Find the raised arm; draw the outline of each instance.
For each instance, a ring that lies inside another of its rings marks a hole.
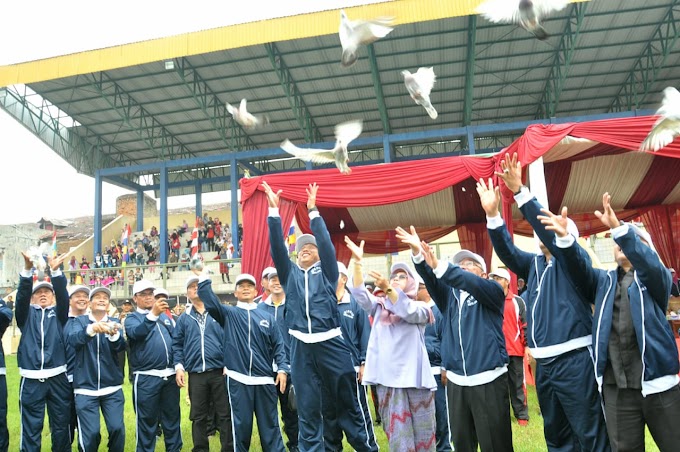
[[[13,317],[13,313],[11,309],[7,306],[5,301],[2,299],[0,299],[0,338],[2,336],[10,324]]]
[[[514,245],[512,238],[506,229],[505,224],[499,212],[500,196],[500,192],[498,187],[494,187],[491,179],[485,181],[482,178],[477,184],[477,191],[480,197],[480,202],[486,214],[487,222],[487,228],[493,247],[501,261],[512,271],[519,277],[527,279],[531,264],[534,254],[522,251]]]
[[[394,289],[397,293],[398,297],[396,303],[385,303],[386,309],[403,320],[408,323],[425,325],[434,321],[433,315],[431,310],[425,303],[410,299],[404,292],[399,289]]]
[[[207,274],[199,274],[198,295],[203,302],[206,309],[213,318],[223,327],[225,326],[227,317],[226,312],[227,308],[221,304],[219,299],[212,289],[212,283]]]
[[[279,211],[279,197],[282,191],[282,189],[275,193],[267,183],[263,181],[262,185],[268,200],[269,210],[269,214],[267,219],[269,231],[270,251],[275,266],[281,282],[283,285],[287,281],[292,263],[288,255],[288,250],[284,241],[282,229],[281,219]]]
[[[320,215],[316,206],[316,195],[318,191],[318,185],[315,183],[309,185],[307,190],[308,198],[307,205],[309,213],[311,231],[317,242],[318,251],[322,269],[326,277],[332,284],[336,285],[339,277],[337,263],[336,252],[324,221]]]
[[[352,253],[353,257],[353,261],[350,266],[352,269],[352,274],[347,282],[347,286],[351,294],[363,310],[370,315],[374,315],[377,305],[376,297],[369,293],[364,284],[363,267],[362,261],[363,255],[363,249],[365,242],[361,241],[357,246],[349,237],[345,236],[345,242],[348,248]]]
[[[63,328],[68,319],[69,305],[70,300],[67,289],[67,281],[61,270],[59,268],[67,254],[61,254],[63,255],[53,258],[49,258],[49,264],[52,271],[52,282],[55,295],[57,317]]]
[[[17,326],[21,329],[27,320],[30,307],[32,291],[32,275],[31,271],[32,267],[32,261],[28,254],[21,252],[24,259],[24,268],[20,274],[19,284],[17,290],[15,307]]]

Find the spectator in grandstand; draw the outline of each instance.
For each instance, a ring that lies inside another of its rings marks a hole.
[[[153,237],[157,237],[159,234],[157,229],[156,226],[152,226],[150,232],[150,236]]]
[[[179,388],[176,384],[172,356],[172,344],[175,325],[173,319],[166,314],[168,308],[166,291],[156,292],[152,282],[143,279],[134,283],[133,296],[138,310],[127,315],[124,324],[125,331],[130,347],[129,357],[134,375],[133,401],[136,413],[137,451],[154,451],[156,436],[160,420],[165,441],[166,451],[171,452],[181,451],[183,442],[181,435],[179,397]],[[158,292],[158,299],[153,295]]]
[[[290,260],[287,245],[284,240],[279,212],[279,193],[274,193],[267,183],[262,182],[269,204],[268,224],[272,257],[279,277],[286,293],[286,323],[291,334],[291,359],[293,376],[311,383],[296,386],[296,397],[299,419],[299,447],[303,450],[312,450],[323,447],[322,403],[335,403],[340,423],[347,436],[349,444],[357,451],[374,451],[378,449],[369,445],[361,410],[356,396],[356,373],[353,366],[351,350],[342,336],[337,308],[336,292],[338,277],[336,254],[325,224],[316,207],[317,184],[310,184],[307,190],[308,199],[307,204],[313,234],[302,234],[296,241],[297,265]],[[322,393],[328,394],[333,402],[328,400],[322,402]],[[333,378],[325,377],[333,374]]]
[[[69,276],[70,284],[75,284],[75,280],[77,271],[79,267],[76,259],[75,256],[71,256],[71,258],[69,262]]]
[[[81,316],[74,319],[67,338],[68,345],[75,350],[73,385],[78,423],[78,441],[81,449],[85,451],[97,451],[101,440],[100,427],[100,410],[106,424],[108,435],[107,451],[123,452],[125,446],[124,397],[122,388],[123,376],[119,368],[118,353],[125,350],[125,342],[118,321],[108,316],[111,291],[105,287],[98,287],[90,292],[90,314]]]
[[[21,421],[21,449],[35,451],[40,451],[46,404],[50,414],[49,419],[52,446],[53,450],[64,451],[70,450],[70,437],[68,429],[71,407],[71,386],[68,381],[66,373],[67,368],[63,334],[63,328],[68,319],[69,301],[66,279],[58,268],[65,256],[47,258],[52,271],[51,282],[37,281],[33,285],[31,269],[33,264],[28,254],[24,254],[24,269],[21,273],[17,294],[16,319],[21,335],[17,356],[20,378],[19,398]]]
[[[195,451],[208,451],[209,447],[207,427],[208,421],[208,412],[206,408],[212,400],[218,421],[217,426],[220,433],[221,450],[225,452],[233,450],[233,438],[229,400],[225,387],[223,372],[225,355],[224,344],[224,329],[208,312],[203,302],[197,294],[199,277],[193,275],[186,281],[186,295],[191,305],[182,316],[178,314],[173,342],[173,361],[176,372],[176,382],[179,387],[189,386],[188,392],[191,404],[189,417],[192,422],[192,437]],[[178,303],[176,309],[182,304]]]

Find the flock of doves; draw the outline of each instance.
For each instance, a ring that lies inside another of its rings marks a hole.
[[[526,30],[540,40],[545,40],[550,36],[540,23],[542,19],[565,8],[570,0],[487,0],[478,7],[476,12],[492,22],[514,24]],[[385,37],[394,29],[391,25],[394,18],[384,17],[368,20],[350,20],[343,9],[340,14],[339,36],[342,49],[341,65],[348,68],[358,61],[358,49]],[[361,134],[363,123],[358,119],[337,124],[335,128],[335,145],[333,149],[313,149],[297,147],[286,138],[280,145],[283,150],[301,160],[316,163],[334,163],[342,174],[350,174],[348,151],[348,145]],[[641,145],[640,151],[656,151],[670,144],[680,132],[680,94],[674,87],[669,87],[664,90],[664,98],[657,114],[659,118],[648,136]],[[436,119],[438,115],[430,100],[430,94],[436,79],[433,67],[421,67],[414,74],[406,70],[401,71],[407,91],[415,103],[423,107],[431,119]],[[270,120],[265,116],[256,116],[247,111],[247,99],[242,99],[238,108],[226,103],[227,111],[233,116],[234,120],[248,131],[267,125]]]

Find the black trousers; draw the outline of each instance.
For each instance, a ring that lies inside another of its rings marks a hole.
[[[290,388],[293,383],[289,375],[287,382],[286,389],[283,394],[277,389],[277,394],[280,402],[281,418],[283,422],[283,429],[288,440],[287,444],[286,444],[289,449],[297,447],[299,430],[298,425],[298,414],[296,410],[295,411],[290,409],[288,399],[290,392]]]
[[[524,356],[509,356],[508,371],[508,387],[510,398],[510,402],[516,419],[529,420],[528,410],[526,396],[526,392],[524,376]]]
[[[220,434],[221,452],[233,451],[233,436],[231,418],[231,410],[223,376],[221,368],[199,373],[189,373],[188,393],[191,401],[190,416],[192,423],[192,437],[195,451],[209,451],[209,442],[207,432],[207,426],[209,422],[209,411],[207,407],[212,399],[218,423],[217,427]]]
[[[645,424],[647,425],[654,440],[661,452],[672,451],[677,451],[680,446],[680,430],[677,423],[680,418],[680,387],[676,386],[664,392],[653,394],[643,397],[639,389],[620,389],[615,385],[604,384],[603,393],[608,433],[612,451],[645,451]]]
[[[455,452],[476,452],[479,444],[482,452],[496,452],[513,451],[512,432],[510,421],[510,410],[507,392],[507,374],[503,374],[491,382],[476,386],[460,386],[453,383],[449,380],[447,384],[447,392],[450,426]]]

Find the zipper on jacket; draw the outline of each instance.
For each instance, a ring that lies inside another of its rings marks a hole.
[[[44,370],[44,329],[45,309],[41,307],[41,328],[40,326],[41,332],[41,365],[40,370]]]
[[[166,368],[169,364],[169,358],[167,344],[164,337],[163,336],[162,331],[159,324],[157,323],[156,322],[156,326],[158,330],[162,340],[163,341],[166,355]]]
[[[613,285],[613,280],[611,272],[607,272],[610,282],[609,288],[608,288],[606,293],[605,293],[596,324],[596,330],[594,358],[594,363],[596,374],[596,379],[598,376],[598,371],[599,351],[600,345],[599,341],[601,329],[601,324],[603,312],[606,304],[606,301],[611,290]],[[601,384],[598,383],[598,389],[601,393]]]
[[[253,355],[251,343],[251,318],[250,309],[247,310],[248,320],[248,346],[250,355],[249,368],[249,375],[252,376],[252,369]]]
[[[640,298],[641,316],[642,341],[641,360],[642,365],[641,380],[641,385],[644,384],[646,367],[645,364],[644,356],[646,349],[645,319],[644,300],[641,286],[640,282],[638,278],[637,271],[634,270],[634,279],[638,287],[639,294]]]
[[[462,296],[458,303],[458,310],[459,314],[458,325],[458,331],[460,347],[463,366],[463,371],[465,376],[467,376],[466,366],[465,361],[465,357],[462,338],[461,324],[462,310],[464,303],[465,305],[465,300],[462,300]]]
[[[312,335],[311,317],[310,319],[309,308],[309,297],[308,276],[308,270],[310,269],[304,270],[305,274],[305,296],[306,312],[308,327],[308,333]]]
[[[97,364],[98,382],[97,387],[98,391],[101,387],[101,383],[100,385],[101,379],[101,372],[100,351],[100,334],[96,334],[97,346]]]
[[[537,292],[535,300],[533,306],[531,316],[532,320],[531,337],[534,344],[534,348],[538,347],[535,337],[535,324],[536,326],[535,318],[535,314],[537,310],[539,297],[540,297],[542,284],[548,270],[552,265],[552,259],[548,261],[548,262],[539,279],[537,287]],[[535,256],[535,267],[537,271],[537,260],[539,256]],[[536,270],[537,277],[538,279],[538,273]]]

